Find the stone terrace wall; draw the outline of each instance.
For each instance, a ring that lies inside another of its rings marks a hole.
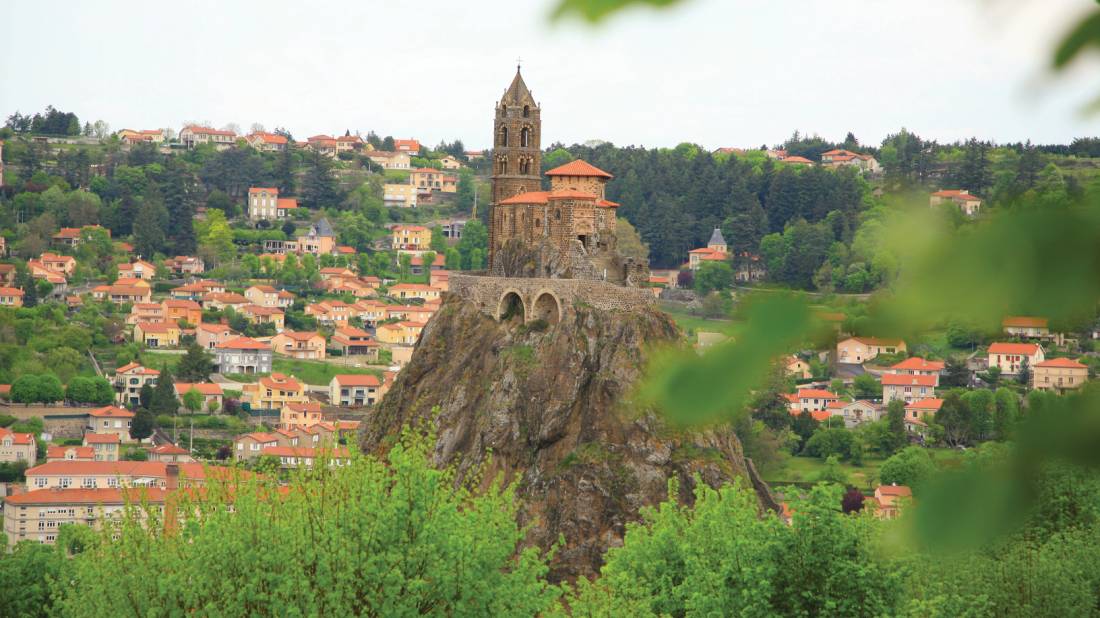
[[[452,273],[449,282],[449,292],[473,303],[479,310],[495,319],[500,319],[503,299],[508,293],[515,293],[521,298],[527,321],[533,320],[536,300],[548,293],[556,299],[562,316],[570,312],[578,302],[604,311],[630,311],[652,306],[655,302],[655,297],[649,289],[624,287],[600,281],[565,279],[511,278]]]

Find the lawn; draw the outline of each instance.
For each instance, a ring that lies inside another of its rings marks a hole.
[[[660,308],[672,318],[692,343],[696,340],[695,333],[699,331],[717,332],[734,335],[740,323],[730,320],[711,319],[693,315],[675,306],[663,303]]]
[[[152,369],[161,370],[165,365],[170,370],[174,371],[179,363],[183,355],[181,354],[159,353],[146,350],[142,354],[143,365]]]
[[[785,455],[780,462],[761,471],[761,475],[766,482],[773,487],[794,483],[813,483],[824,466],[824,460],[811,457],[800,457]],[[885,459],[865,457],[861,467],[841,462],[841,469],[848,474],[850,484],[869,494],[878,482],[878,471]],[[948,468],[957,466],[961,462],[962,452],[947,448],[931,448],[927,450],[941,467]]]
[[[328,385],[334,375],[341,374],[371,374],[381,377],[382,373],[380,369],[345,366],[341,364],[302,360],[277,358],[273,362],[273,371],[295,376],[310,385]]]

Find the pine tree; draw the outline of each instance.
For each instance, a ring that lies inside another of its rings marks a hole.
[[[289,145],[283,149],[278,158],[274,172],[276,179],[278,188],[280,193],[286,195],[293,195],[295,186],[292,154]]]
[[[168,215],[164,205],[158,196],[147,196],[138,208],[136,217],[133,223],[135,251],[145,259],[150,259],[158,252],[164,251],[166,242],[165,231]]]
[[[339,203],[339,194],[336,182],[331,172],[331,162],[326,158],[318,153],[313,153],[308,162],[308,168],[304,182],[302,197],[305,206],[312,209],[332,208]]]
[[[190,198],[184,173],[176,164],[170,163],[162,185],[162,190],[166,207],[168,211],[168,232],[170,249],[177,255],[193,255],[196,250],[196,237],[193,225],[193,206]]]
[[[29,271],[23,270],[17,278],[16,285],[24,291],[23,302],[23,307],[33,307],[38,304],[37,287],[37,283]]]
[[[177,413],[179,408],[179,402],[176,396],[173,377],[166,364],[161,370],[154,388],[149,408],[153,415],[173,415]]]
[[[135,413],[130,430],[130,435],[132,439],[140,440],[149,437],[152,433],[154,428],[155,420],[151,412],[145,408],[139,408]]]
[[[212,372],[214,367],[212,358],[203,348],[196,343],[192,343],[189,347],[177,366],[177,372],[181,381],[193,383],[206,381]]]

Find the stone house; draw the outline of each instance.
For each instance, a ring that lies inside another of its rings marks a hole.
[[[872,360],[880,354],[893,354],[902,353],[907,351],[905,342],[899,339],[891,339],[872,337],[851,337],[837,343],[837,360],[841,363],[861,364]]]
[[[220,373],[241,374],[270,373],[272,369],[272,350],[268,345],[247,337],[238,337],[215,345],[214,350],[216,367]]]
[[[1036,363],[1031,369],[1031,388],[1039,390],[1053,390],[1061,392],[1080,388],[1089,380],[1089,373],[1088,366],[1070,358],[1055,358]]]

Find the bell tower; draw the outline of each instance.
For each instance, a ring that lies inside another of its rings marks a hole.
[[[495,109],[492,158],[493,164],[491,205],[519,193],[540,190],[541,151],[540,147],[541,129],[540,108],[525,84],[517,64],[517,73]]]

